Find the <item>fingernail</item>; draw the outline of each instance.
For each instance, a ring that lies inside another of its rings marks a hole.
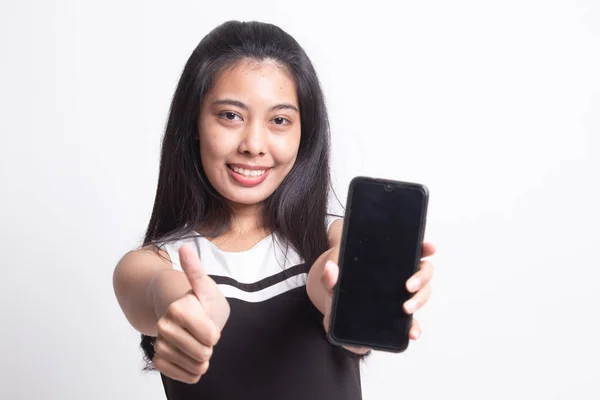
[[[328,260],[325,265],[325,268],[328,269],[335,268],[336,266],[334,262],[330,260]]]
[[[418,288],[420,284],[420,283],[419,279],[415,278],[414,278],[409,281],[407,286],[410,291],[416,291]]]
[[[414,300],[410,300],[405,303],[405,308],[408,313],[411,313],[415,311],[416,307],[416,303]]]
[[[332,268],[331,267],[331,261],[328,260],[325,264],[323,271],[323,276],[324,278],[327,274],[328,269]]]

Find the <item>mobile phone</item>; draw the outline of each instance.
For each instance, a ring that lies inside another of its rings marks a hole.
[[[425,227],[429,194],[428,188],[423,184],[359,176],[354,178],[349,186],[338,265],[340,269],[337,283],[334,289],[328,336],[330,342],[339,345],[348,345],[398,353],[406,350],[409,343],[409,331],[413,317],[404,311],[403,304],[412,296],[406,288],[406,281],[418,270]]]

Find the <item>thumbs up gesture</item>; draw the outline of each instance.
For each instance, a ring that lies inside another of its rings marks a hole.
[[[191,286],[191,290],[183,296],[171,303],[164,314],[158,321],[157,326],[158,332],[155,344],[155,355],[153,361],[155,368],[167,376],[186,383],[197,383],[203,375],[207,372],[214,347],[219,340],[221,331],[228,319],[230,312],[229,304],[218,288],[216,283],[204,271],[197,253],[188,245],[184,244],[179,250],[179,254],[182,268]]]

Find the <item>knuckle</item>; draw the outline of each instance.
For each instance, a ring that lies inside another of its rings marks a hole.
[[[201,363],[200,368],[200,375],[204,375],[208,370],[209,366],[209,362],[208,361],[204,361],[206,362]]]
[[[164,367],[164,365],[162,357],[159,356],[161,355],[155,355],[155,357],[153,359],[153,364],[155,368],[159,371],[164,373],[165,372]]]
[[[202,350],[201,351],[200,358],[204,361],[208,361],[212,356],[213,352],[213,348],[211,347],[203,346]]]
[[[221,334],[220,333],[218,329],[212,329],[208,332],[207,337],[207,339],[213,346],[217,344],[220,339]]]
[[[173,319],[177,321],[180,321],[185,313],[184,308],[180,301],[176,301],[172,303],[171,304],[167,310],[168,315]]]
[[[198,351],[194,354],[197,359],[199,363],[207,361],[212,357],[213,350],[212,346],[206,346],[202,345]]]
[[[161,355],[165,353],[165,344],[163,340],[158,339],[155,344],[154,346],[154,350],[156,355]]]
[[[192,366],[191,371],[194,376],[199,376],[203,375],[205,371],[204,372],[203,363],[201,362],[197,362]]]
[[[215,346],[219,341],[221,337],[221,332],[219,330],[215,330],[214,336],[214,340],[213,342]]]
[[[157,322],[157,330],[159,334],[164,333],[169,331],[169,323],[167,318],[163,317]]]

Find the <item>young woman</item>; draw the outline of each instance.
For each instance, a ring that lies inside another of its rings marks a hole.
[[[337,262],[343,219],[328,217],[329,173],[329,125],[324,99],[314,68],[304,51],[292,37],[274,25],[254,22],[244,23],[231,21],[217,27],[200,42],[186,64],[174,96],[162,146],[159,180],[154,206],[143,248],[127,253],[114,270],[114,289],[120,305],[130,324],[143,334],[141,343],[149,369],[159,370],[168,399],[361,399],[359,361],[370,349],[336,347],[328,342],[326,334],[332,291],[337,279]],[[431,262],[423,260],[419,271],[406,284],[414,294],[404,307],[411,314],[426,302],[430,294]],[[434,254],[433,245],[424,243],[423,257]],[[412,340],[421,333],[415,320],[410,332]]]

